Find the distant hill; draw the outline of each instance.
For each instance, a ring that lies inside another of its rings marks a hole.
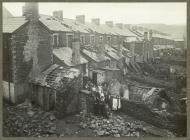
[[[186,26],[184,25],[174,25],[158,24],[139,24],[137,25],[141,26],[151,29],[157,30],[161,32],[170,34],[173,36],[171,37],[175,39],[179,39],[183,38],[183,37],[186,33]]]

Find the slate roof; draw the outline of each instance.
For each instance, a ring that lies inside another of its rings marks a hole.
[[[75,65],[72,61],[72,49],[68,47],[61,47],[63,48],[53,49],[53,54],[60,60],[64,62],[62,63],[64,63],[68,66],[75,66],[76,64]],[[79,60],[80,58],[80,63],[81,61],[80,65],[81,64],[88,63],[88,62],[82,55],[81,53]],[[77,66],[78,65],[79,65],[78,63]]]
[[[158,38],[160,38],[172,40],[172,37],[168,34],[163,33],[156,30],[152,30],[153,32],[152,36]],[[135,28],[137,29],[133,29],[131,30],[139,36],[143,37],[144,33],[144,32],[148,32],[152,29],[144,28],[142,27],[141,29]]]
[[[153,37],[162,38],[166,39],[173,40],[171,36],[168,35],[158,34],[153,33]]]
[[[125,57],[123,55],[119,56],[116,49],[113,48],[107,44],[105,44],[105,46],[106,54],[110,57],[116,60],[118,60],[122,58],[123,57]]]
[[[155,51],[156,50],[169,49],[171,49],[175,47],[172,45],[153,45]]]
[[[97,52],[86,50],[88,49],[83,49],[82,52],[93,60],[97,62],[101,62],[103,60],[99,58],[97,54]],[[110,60],[110,58],[106,56],[105,56],[104,60]]]
[[[3,18],[3,33],[12,33],[22,26],[26,23],[27,23],[27,20],[25,20],[25,17],[11,17],[7,18]]]
[[[124,26],[122,29],[115,26],[114,26],[112,27],[114,31],[118,34],[122,36],[136,37],[138,36],[126,28]]]
[[[54,31],[61,31],[68,32],[72,32],[72,31],[69,27],[59,20],[58,19],[48,15],[40,15],[40,18],[39,19],[49,30]]]
[[[88,27],[90,31],[97,33],[104,34],[108,34],[110,33],[106,31],[101,25],[97,25],[93,23],[85,23],[87,27]]]
[[[107,34],[114,35],[120,35],[116,32],[115,31],[113,28],[114,27],[110,27],[104,24],[101,25],[101,26]]]
[[[42,72],[41,73],[41,74],[32,81],[31,82],[35,84],[56,89],[61,85],[61,80],[65,78],[70,79],[72,79],[79,76],[80,73],[78,69],[74,68],[72,68],[66,69],[61,66],[57,65],[58,64],[54,64],[52,65],[48,68]]]
[[[122,46],[121,48],[122,50],[122,54],[123,56],[121,57],[128,57],[129,58],[133,56],[130,54],[130,49],[129,51],[126,47]],[[112,47],[116,50],[118,47],[118,45],[112,45]]]
[[[87,24],[83,24],[81,23],[76,21],[76,20],[65,18],[63,18],[63,23],[68,26],[70,27],[70,29],[76,32],[87,33],[89,33],[89,28],[85,25]]]

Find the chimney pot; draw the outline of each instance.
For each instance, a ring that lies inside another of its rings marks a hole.
[[[144,40],[148,40],[148,32],[144,32]]]
[[[61,10],[57,10],[59,11],[53,11],[53,17],[54,17],[60,20],[63,20],[63,11]]]
[[[92,23],[97,24],[95,25],[100,25],[100,19],[98,18],[94,18],[93,20],[92,18]]]
[[[30,2],[28,3],[29,2],[25,3],[25,5],[23,9],[23,13],[27,20],[38,20],[39,18],[39,16],[38,9],[39,11],[38,7],[38,3],[34,2]]]
[[[85,15],[77,15],[76,17],[76,21],[81,22],[79,23],[85,24]]]
[[[73,39],[72,46],[72,61],[75,65],[80,64],[80,42],[78,37],[74,37]]]
[[[123,28],[123,24],[121,23],[117,23],[116,26],[117,27],[121,29]]]
[[[113,27],[113,21],[106,21],[105,24],[110,27]]]
[[[22,16],[25,16],[26,12],[25,4],[22,8]]]
[[[152,38],[153,32],[151,29],[149,32],[149,40],[153,39]]]

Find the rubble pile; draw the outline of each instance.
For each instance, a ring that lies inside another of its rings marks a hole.
[[[19,104],[21,105],[13,106],[15,107],[11,106],[7,107],[6,112],[5,111],[7,117],[6,118],[3,122],[4,129],[9,131],[9,137],[11,133],[11,136],[30,136],[39,137],[43,136],[44,137],[51,136],[55,136],[56,132],[56,127],[55,123],[56,119],[52,112],[45,112],[40,109],[37,107],[33,107],[29,105],[29,106],[25,104]]]
[[[110,136],[117,137],[126,136],[130,136],[139,137],[140,135],[140,130],[143,131],[143,126],[139,123],[126,122],[121,116],[117,115],[111,115],[109,119],[105,119],[105,118],[92,115],[87,116],[89,117],[84,118],[82,122],[80,123],[80,127],[84,129],[87,128],[89,128],[93,130],[93,132],[95,132],[97,136]]]

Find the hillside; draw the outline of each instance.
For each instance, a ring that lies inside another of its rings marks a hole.
[[[158,24],[139,24],[139,26],[141,26],[152,29],[157,30],[161,32],[167,33],[173,35],[171,36],[175,39],[183,38],[184,35],[186,31],[186,26],[184,25],[174,25]]]

